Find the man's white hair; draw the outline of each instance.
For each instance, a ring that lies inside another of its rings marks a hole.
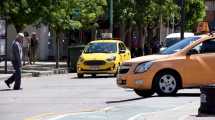
[[[16,37],[18,38],[19,37],[24,37],[24,34],[22,33],[18,33]]]

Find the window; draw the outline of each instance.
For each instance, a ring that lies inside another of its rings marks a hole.
[[[215,51],[215,40],[214,39],[212,40],[205,41],[201,44],[203,45],[200,47],[200,53],[214,53]]]
[[[107,43],[103,42],[99,43],[100,42],[96,43],[90,43],[86,49],[85,48],[85,53],[116,53],[117,49],[117,47],[115,43]]]
[[[119,50],[126,50],[126,48],[124,44],[123,43],[119,43]]]
[[[193,49],[197,51],[199,54],[206,53],[215,53],[215,39],[211,39],[213,40],[208,40],[201,43],[195,47]]]
[[[191,44],[193,44],[191,43],[199,39],[201,37],[188,37],[190,38],[186,38],[182,40],[179,42],[178,42],[175,44],[162,51],[161,50],[161,54],[172,54],[178,51],[179,51],[184,48]]]

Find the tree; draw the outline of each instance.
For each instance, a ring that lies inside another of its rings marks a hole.
[[[56,43],[57,47],[56,52],[56,66],[58,69],[59,65],[59,40],[62,38],[60,37],[61,33],[65,30],[72,29],[87,29],[92,27],[97,20],[97,18],[103,14],[103,9],[106,5],[106,0],[58,0],[54,0],[49,2],[50,6],[46,8],[48,9],[42,14],[45,14],[41,17],[41,21],[39,22],[46,24],[50,27],[51,31],[52,29],[56,35]]]
[[[175,26],[169,22],[172,19],[174,19],[176,25],[180,25],[180,7],[175,0],[123,0],[119,0],[114,4],[116,4],[114,10],[115,15],[114,17],[115,23],[122,24],[121,26],[123,32],[126,33],[125,31],[130,31],[135,28],[138,29],[141,41],[142,41],[142,49],[144,46],[146,40],[149,43],[151,43],[154,37],[158,37],[159,29],[161,25],[159,24],[162,24],[168,27]],[[185,0],[185,5],[186,31],[190,31],[199,21],[203,20],[205,13],[204,0]],[[125,39],[125,34],[121,34],[121,38]],[[129,26],[130,27],[125,27],[125,26]]]
[[[206,14],[205,9],[205,0],[185,0],[185,29],[188,31],[192,31],[196,32],[196,29],[194,29],[198,26],[196,26],[201,20],[202,22]]]
[[[36,22],[41,16],[43,12],[44,9],[45,11],[47,6],[48,8],[49,4],[49,0],[5,0],[0,2],[2,2],[2,4],[0,7],[0,14],[2,15],[6,15],[9,24],[13,24],[15,27],[17,32],[19,32],[23,30],[27,25],[30,25]]]
[[[106,0],[4,0],[6,1],[1,1],[1,5],[0,7],[1,9],[0,14],[6,14],[9,24],[13,24],[15,27],[17,32],[19,32],[23,30],[27,25],[44,23],[45,24],[49,26],[51,30],[52,30],[56,33],[57,53],[57,66],[58,68],[59,54],[59,50],[58,46],[60,37],[60,35],[64,30],[71,29],[90,29],[94,27],[98,17],[105,13],[103,9],[107,4]]]

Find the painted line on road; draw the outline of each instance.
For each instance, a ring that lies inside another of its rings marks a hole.
[[[23,119],[26,120],[37,120],[42,117],[53,115],[58,115],[54,113],[44,113],[39,115],[38,115],[27,118]]]
[[[193,103],[190,103],[177,107],[170,109],[165,110],[156,112],[153,112],[141,113],[138,114],[129,118],[128,120],[135,120],[142,116],[153,114],[155,114],[165,112],[174,111],[179,110],[183,108],[189,106],[187,105],[192,105],[196,102],[191,102]]]
[[[56,120],[69,116],[82,115],[89,114],[95,112],[100,112],[104,111],[105,112],[109,111],[115,107],[107,107],[99,110],[95,110],[93,111],[94,110],[90,111],[75,113],[69,113],[57,116],[58,117],[47,119],[48,120]]]
[[[74,113],[63,113],[59,114],[55,113],[45,113],[38,115],[28,118],[24,119],[25,120],[42,120],[42,118],[47,117],[52,115],[57,117],[50,118],[46,120],[56,120],[69,116],[81,115],[88,114],[95,112],[104,112],[102,111],[106,112],[109,111],[115,107],[107,107],[102,109],[97,110],[93,109],[95,110],[88,110],[80,112]]]

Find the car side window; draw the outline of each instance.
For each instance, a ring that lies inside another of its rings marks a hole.
[[[122,43],[120,43],[119,46],[120,50],[126,50],[126,48],[124,44]]]
[[[210,40],[206,41],[203,42],[201,47],[200,48],[200,53],[215,53],[215,39]]]
[[[199,53],[197,54],[211,53],[215,53],[215,39],[213,39],[205,41],[193,48],[193,50],[195,50]]]

